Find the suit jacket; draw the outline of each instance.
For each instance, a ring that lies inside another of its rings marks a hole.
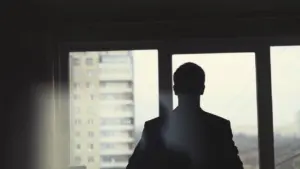
[[[166,118],[159,117],[146,122],[144,126],[142,137],[129,160],[129,162],[126,169],[186,169],[190,168],[213,169],[218,169],[222,168],[227,169],[243,169],[243,165],[238,155],[238,150],[235,145],[233,139],[232,141],[233,136],[230,124],[228,120],[206,112],[201,111],[199,114],[199,122],[203,128],[197,135],[201,138],[201,149],[199,149],[201,158],[199,158],[197,168],[191,162],[192,160],[186,152],[169,149],[163,139],[163,127],[166,123]]]

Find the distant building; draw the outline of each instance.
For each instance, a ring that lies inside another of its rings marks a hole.
[[[129,158],[133,151],[135,139],[134,138],[134,109],[133,86],[133,60],[131,51],[115,51],[113,52],[74,52],[70,53],[70,96],[71,100],[70,115],[70,162],[71,166],[79,166],[84,165],[88,169],[122,169],[126,167]]]

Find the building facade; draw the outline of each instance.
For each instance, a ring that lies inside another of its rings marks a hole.
[[[134,149],[134,115],[133,80],[133,59],[131,51],[111,51],[107,52],[74,52],[70,53],[70,140],[70,166],[86,166],[87,169],[122,169],[126,167],[128,160]]]

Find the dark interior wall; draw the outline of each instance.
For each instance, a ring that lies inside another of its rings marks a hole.
[[[54,8],[40,8],[35,5],[26,5],[18,4],[7,10],[3,40],[5,43],[5,47],[2,58],[2,71],[4,79],[2,84],[4,107],[2,114],[3,120],[2,128],[5,134],[5,159],[4,168],[22,169],[31,168],[29,163],[32,152],[30,146],[32,142],[31,138],[34,127],[32,122],[36,112],[32,108],[32,96],[31,94],[35,92],[39,85],[51,82],[52,76],[52,62],[58,54],[58,46],[63,42],[73,41],[77,42],[102,41],[155,40],[175,40],[186,38],[226,38],[249,37],[286,36],[299,36],[300,32],[300,24],[297,13],[292,13],[289,15],[275,15],[276,13],[268,13],[268,15],[248,15],[240,17],[238,14],[232,14],[225,17],[221,14],[212,16],[208,15],[194,15],[190,14],[183,17],[178,16],[169,10],[158,20],[160,11],[156,11],[154,17],[148,14],[146,22],[141,20],[144,13],[132,20],[129,16],[137,16],[144,11],[138,9],[135,14],[128,15],[123,18],[111,12],[103,16],[99,12],[89,12],[89,14],[84,14],[87,10],[63,13],[63,9],[50,10]],[[189,7],[182,8],[181,14],[188,13]],[[90,8],[94,11],[98,9]],[[106,18],[104,16],[111,16]]]
[[[37,112],[34,111],[33,106],[33,96],[35,92],[37,92],[40,85],[50,82],[51,78],[51,56],[54,56],[56,48],[53,37],[47,29],[42,29],[39,22],[33,22],[27,17],[30,17],[30,9],[28,13],[20,13],[24,8],[19,6],[20,4],[9,7],[14,7],[6,10],[4,14],[5,18],[4,22],[2,22],[2,46],[1,65],[2,63],[1,71],[3,79],[1,84],[3,101],[1,105],[3,106],[1,111],[2,117],[2,130],[4,134],[1,140],[4,150],[3,156],[4,160],[1,168],[13,169],[22,168],[27,169],[31,168],[30,160],[33,153],[31,149],[33,145],[32,138],[34,128],[39,127],[33,125],[33,120]]]

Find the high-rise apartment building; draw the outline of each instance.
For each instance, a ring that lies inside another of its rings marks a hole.
[[[74,52],[70,53],[70,162],[71,166],[86,166],[87,169],[122,169],[126,167],[128,160],[134,149],[134,109],[133,86],[133,59],[131,51],[109,51],[107,52]]]

